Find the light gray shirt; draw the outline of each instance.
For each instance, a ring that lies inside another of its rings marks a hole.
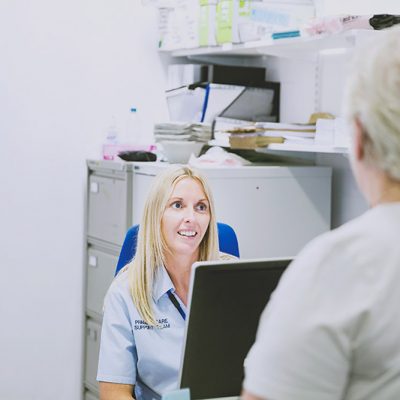
[[[400,396],[400,202],[377,206],[355,220],[315,240],[304,249],[285,273],[262,316],[256,340],[245,362],[245,377],[244,386],[247,391],[262,398],[277,400],[374,400],[378,399],[397,400]]]

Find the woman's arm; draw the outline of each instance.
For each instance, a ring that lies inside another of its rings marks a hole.
[[[134,386],[127,384],[121,384],[105,382],[99,382],[100,396],[100,400],[133,400],[133,394]]]
[[[129,312],[129,304],[133,302],[126,284],[126,273],[121,271],[121,274],[114,280],[109,289],[105,298],[104,305],[104,310],[99,353],[99,359],[97,377],[99,384],[101,400],[132,400],[134,395],[133,389],[136,381],[136,364],[137,360],[135,344],[131,322],[132,319]]]

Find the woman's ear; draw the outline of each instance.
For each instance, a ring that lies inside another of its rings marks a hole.
[[[364,156],[364,146],[365,138],[364,129],[362,124],[358,117],[355,117],[354,122],[354,143],[353,147],[354,151],[354,156],[357,161],[359,161],[363,160]]]

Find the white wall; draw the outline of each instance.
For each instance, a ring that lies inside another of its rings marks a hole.
[[[131,105],[137,105],[149,134],[152,120],[165,118],[167,111],[162,93],[165,79],[161,61],[157,51],[156,15],[152,8],[143,8],[139,0],[1,0],[0,5],[0,203],[1,236],[0,241],[1,276],[0,281],[0,399],[76,400],[81,396],[81,368],[83,324],[83,288],[85,169],[85,158],[98,156],[105,129],[115,114],[121,126],[125,123],[126,113]]]

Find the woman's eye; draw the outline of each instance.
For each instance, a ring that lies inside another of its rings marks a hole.
[[[171,207],[175,209],[179,209],[182,208],[182,203],[179,201],[175,201],[177,202],[173,202],[171,205]]]
[[[203,203],[199,203],[196,208],[197,208],[198,211],[203,212],[207,210],[207,205]]]

